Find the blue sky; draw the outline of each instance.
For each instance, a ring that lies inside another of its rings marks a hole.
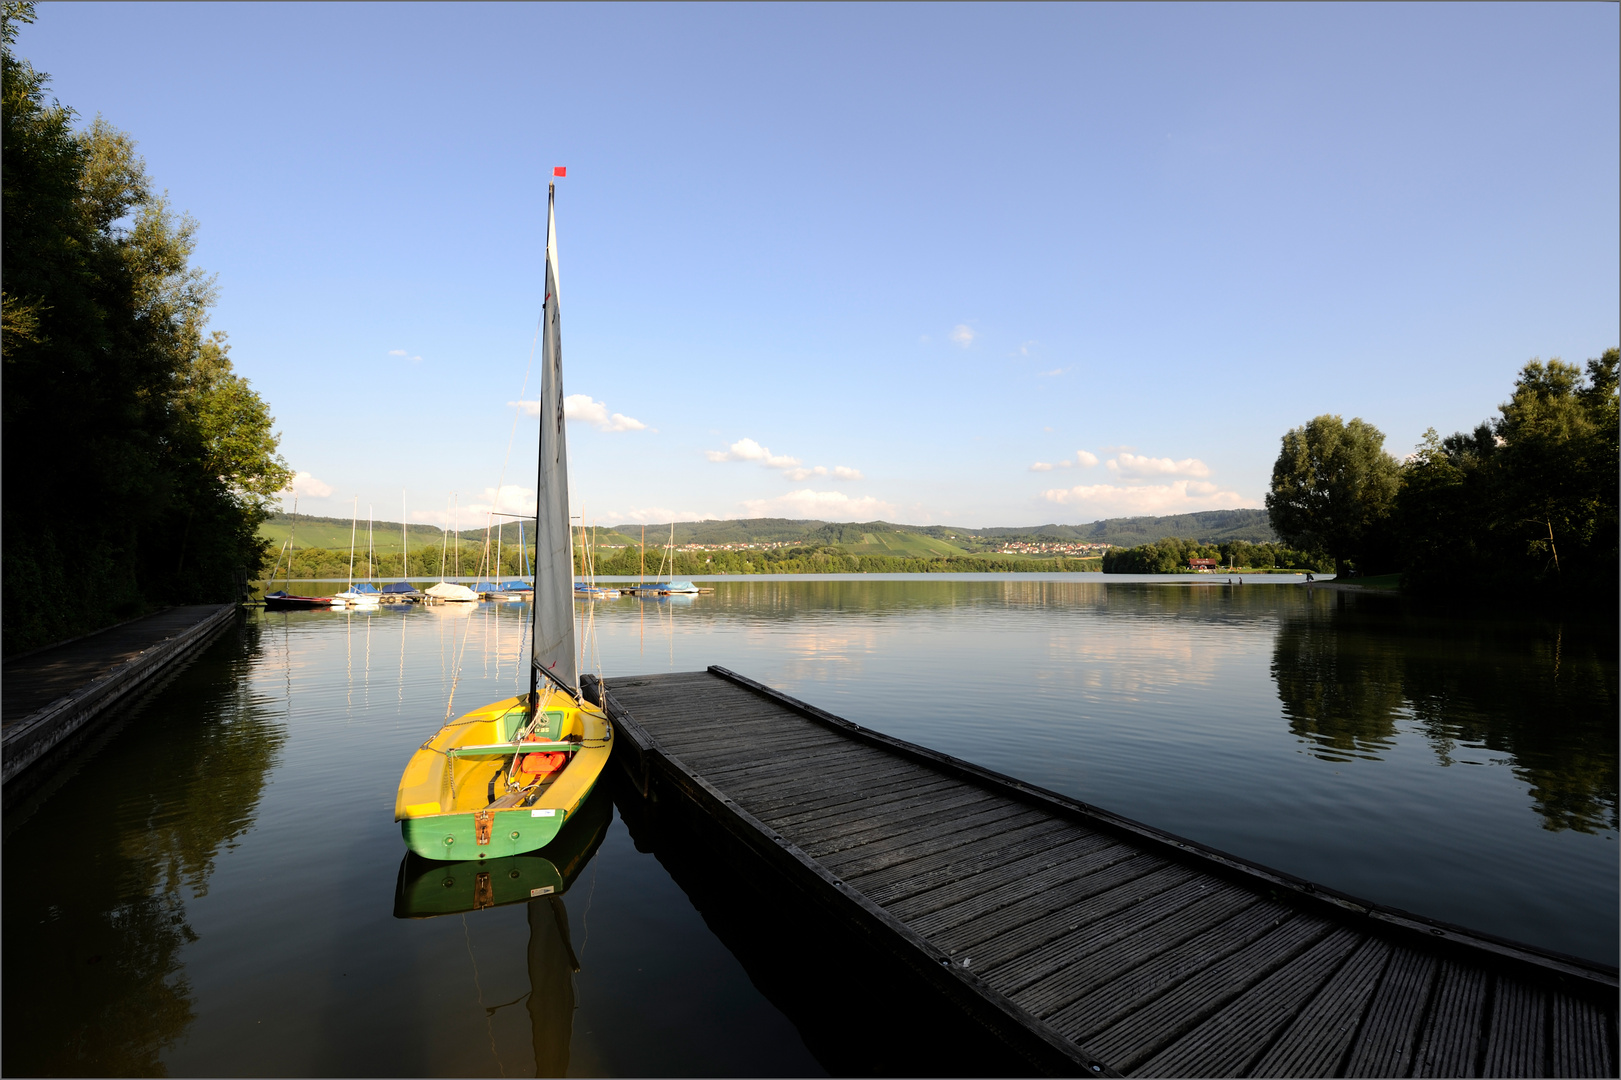
[[[17,45],[85,119],[99,113],[137,139],[157,185],[201,223],[196,263],[219,276],[214,327],[229,332],[236,364],[271,404],[308,513],[399,515],[442,523],[454,490],[464,526],[483,523],[478,508],[532,501],[535,422],[520,407],[541,298],[545,181],[557,164],[565,389],[578,398],[569,434],[574,512],[603,523],[762,515],[985,526],[1260,505],[1283,431],[1325,411],[1372,421],[1402,455],[1433,425],[1445,434],[1490,416],[1531,356],[1583,361],[1621,340],[1621,155],[1617,5],[1009,6],[164,5],[43,3]]]

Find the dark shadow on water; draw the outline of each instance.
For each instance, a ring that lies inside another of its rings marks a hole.
[[[830,1074],[849,1076],[1014,1076],[1028,1070],[1005,1045],[909,970],[810,901],[718,827],[675,800],[647,801],[612,767],[614,802],[638,850],[652,853],[686,894],[711,930],[743,966],[755,987],[794,1024],[807,1048]]]
[[[193,1018],[193,1002],[178,954],[196,936],[187,922],[186,902],[206,893],[217,854],[252,826],[268,773],[287,736],[251,701],[247,676],[259,653],[258,626],[244,622],[130,715],[105,722],[128,724],[100,745],[73,747],[52,759],[31,803],[19,809],[26,819],[9,825],[4,847],[4,1073],[8,1075],[163,1075],[162,1052],[183,1036]]]
[[[1322,593],[1304,614],[1283,618],[1275,637],[1272,673],[1289,727],[1317,756],[1332,760],[1353,756],[1377,757],[1397,739],[1400,725],[1409,720],[1430,744],[1440,764],[1478,763],[1483,751],[1509,755],[1512,770],[1530,789],[1533,808],[1547,829],[1588,832],[1617,828],[1617,636],[1611,624],[1528,614],[1513,619],[1476,612],[1464,618],[1454,609],[1397,598],[1354,596]]]

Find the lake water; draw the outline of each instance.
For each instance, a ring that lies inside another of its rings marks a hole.
[[[396,918],[404,851],[391,807],[403,762],[452,709],[470,708],[525,688],[526,605],[477,605],[254,614],[125,722],[52,763],[41,790],[6,812],[4,850],[5,1074],[810,1075],[853,1068],[835,1049],[837,1016],[802,1007],[785,987],[821,960],[738,924],[724,900],[731,886],[644,824],[626,794],[603,790],[558,863],[565,880],[559,897],[431,918]],[[1614,965],[1617,958],[1617,643],[1614,625],[1436,612],[1398,598],[1306,589],[1283,578],[1231,588],[1205,579],[1159,582],[1095,576],[871,576],[716,580],[712,595],[590,604],[585,670],[621,675],[725,665],[853,720],[1368,899]]]

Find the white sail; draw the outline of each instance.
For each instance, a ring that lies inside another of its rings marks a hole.
[[[554,209],[555,186],[549,184],[542,347],[542,372],[539,403],[540,434],[537,491],[535,586],[533,607],[532,660],[535,686],[544,675],[574,692],[578,687],[574,625],[573,572],[568,495],[564,403],[561,363],[558,275]]]

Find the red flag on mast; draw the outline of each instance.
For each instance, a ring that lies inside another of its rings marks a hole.
[[[566,167],[558,166],[553,168],[553,175],[556,177],[566,177]]]

